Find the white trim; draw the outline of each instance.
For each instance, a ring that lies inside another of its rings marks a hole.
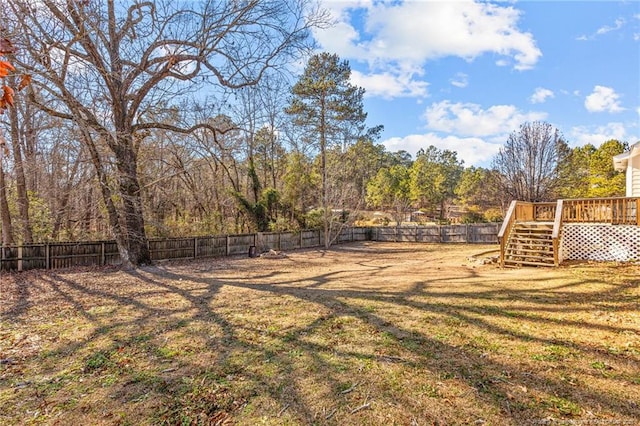
[[[613,157],[614,168],[618,171],[623,171],[627,169],[629,160],[635,157],[640,155],[640,141],[630,146],[630,151],[620,154]]]
[[[640,175],[640,141],[630,146],[630,151],[614,156],[613,157],[613,163],[615,171],[622,171],[626,172],[626,197],[640,196],[639,188],[633,183],[637,180]]]

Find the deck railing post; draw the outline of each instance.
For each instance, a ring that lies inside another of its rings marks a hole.
[[[563,209],[563,199],[558,199],[556,205],[554,223],[552,233],[552,240],[553,250],[554,266],[559,266],[561,260],[560,257],[560,247],[559,240],[562,227]]]

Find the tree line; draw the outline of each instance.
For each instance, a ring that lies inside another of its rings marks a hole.
[[[314,53],[310,30],[330,24],[329,16],[312,0],[285,0],[189,2],[162,1],[148,2],[87,1],[41,2],[8,0],[0,36],[3,41],[2,62],[12,65],[1,74],[4,88],[21,87],[0,119],[5,144],[0,165],[0,215],[3,245],[44,241],[115,238],[122,260],[133,266],[149,262],[148,237],[322,228],[328,245],[341,227],[363,218],[361,211],[375,209],[391,212],[399,222],[408,212],[421,211],[425,216],[446,222],[448,208],[455,204],[466,210],[465,221],[499,220],[511,198],[531,201],[624,194],[624,175],[613,171],[611,157],[629,148],[625,143],[613,140],[571,149],[558,130],[543,122],[525,123],[511,134],[489,168],[465,167],[456,152],[427,146],[414,157],[405,151],[389,152],[378,142],[383,126],[367,127],[363,101],[364,90],[351,82],[349,63],[330,53]],[[298,76],[290,71],[301,62],[305,68]]]

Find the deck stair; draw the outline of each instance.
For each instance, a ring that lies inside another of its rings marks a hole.
[[[516,222],[511,231],[505,248],[504,259],[504,267],[532,266],[538,266],[553,267],[554,263],[553,240],[552,241],[553,222]]]

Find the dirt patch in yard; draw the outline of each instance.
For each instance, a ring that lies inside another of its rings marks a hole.
[[[509,424],[635,424],[640,416],[640,266],[632,264],[596,263],[567,265],[560,268],[501,269],[486,260],[495,255],[496,246],[383,243],[358,243],[322,250],[295,251],[278,258],[243,258],[164,263],[131,271],[108,269],[30,272],[0,275],[0,424],[338,424],[342,425]]]

